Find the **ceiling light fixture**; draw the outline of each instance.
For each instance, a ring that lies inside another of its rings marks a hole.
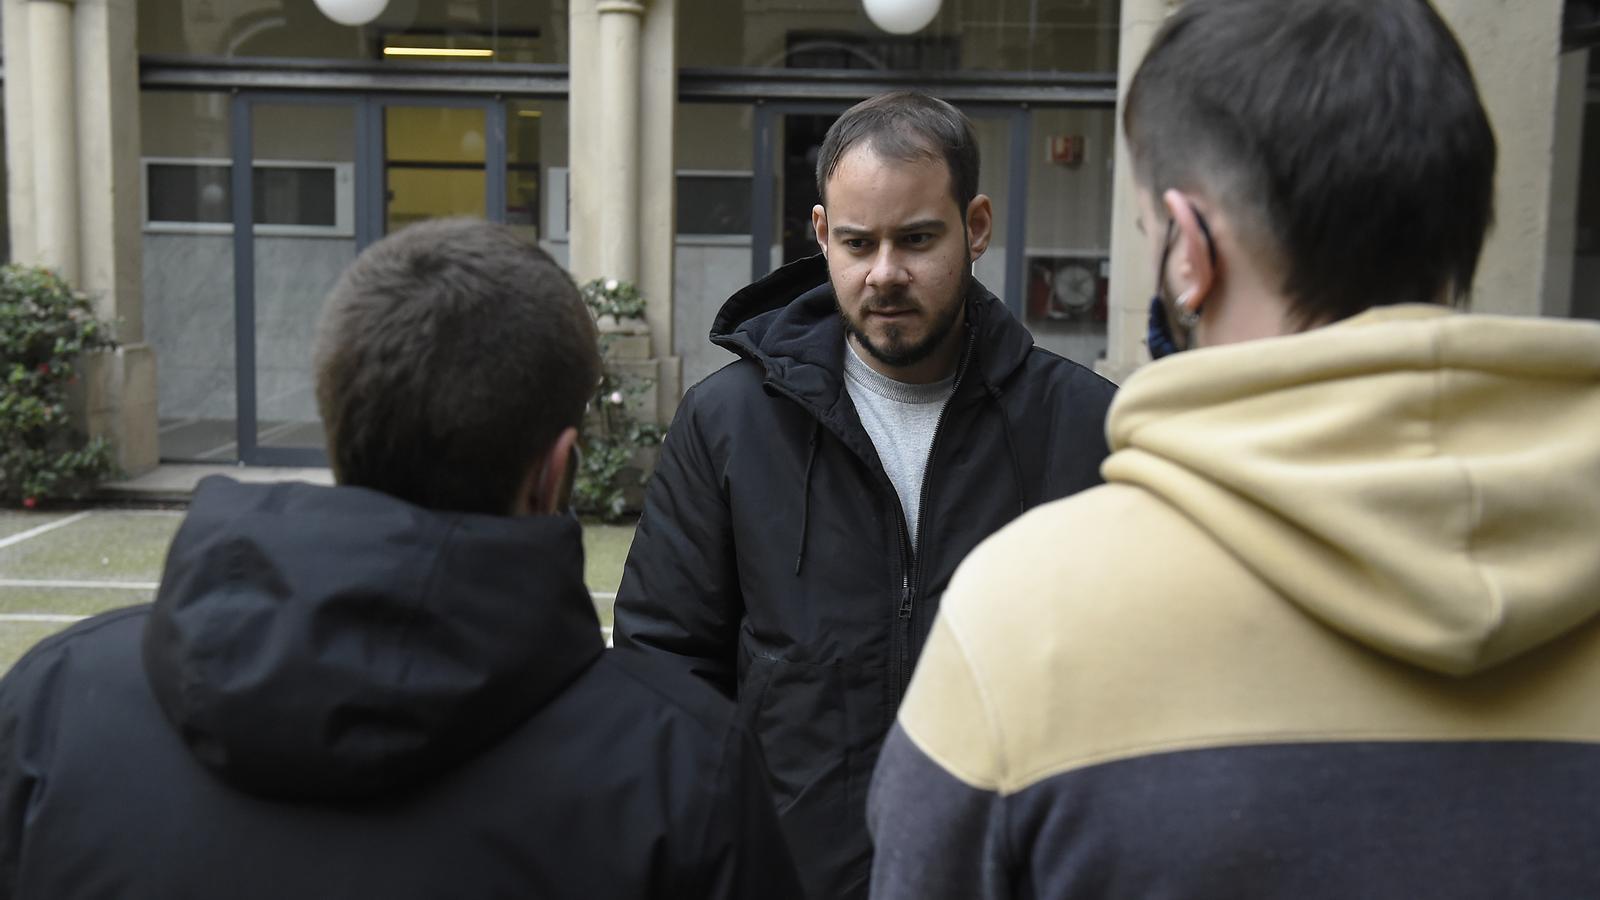
[[[921,30],[931,23],[940,11],[941,0],[863,0],[865,12],[874,24],[885,31],[896,34],[910,34]]]
[[[404,57],[437,57],[460,58],[492,58],[495,54],[495,50],[489,49],[422,47],[385,47],[383,51],[385,56]]]
[[[337,23],[348,26],[360,26],[368,24],[382,14],[388,4],[388,0],[315,0],[315,4],[322,13]]]

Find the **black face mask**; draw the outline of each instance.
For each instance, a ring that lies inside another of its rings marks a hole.
[[[1149,309],[1147,337],[1146,341],[1153,360],[1157,360],[1188,349],[1187,335],[1182,347],[1177,344],[1169,324],[1164,303],[1158,288],[1157,294],[1152,298]]]
[[[1192,348],[1192,333],[1184,328],[1181,344],[1171,326],[1163,293],[1165,267],[1172,247],[1175,220],[1169,220],[1157,274],[1156,290],[1149,307],[1146,345],[1155,360]],[[1208,254],[1214,270],[1216,265],[1215,245],[1205,220],[1196,212],[1196,221],[1207,242]]]

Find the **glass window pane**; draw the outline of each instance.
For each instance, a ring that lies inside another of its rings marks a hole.
[[[678,235],[675,253],[673,316],[675,352],[683,359],[684,384],[694,384],[732,359],[732,354],[711,344],[707,337],[713,319],[725,300],[748,282],[751,273],[750,218],[753,160],[753,107],[730,104],[679,104],[675,140],[676,162],[678,169]]]
[[[571,202],[567,192],[568,130],[566,101],[518,100],[509,102],[507,113],[507,171],[506,222],[530,240],[535,241],[565,267],[569,261],[566,224]]]
[[[487,113],[484,108],[386,105],[384,109],[385,127],[386,228],[389,233],[421,220],[454,216],[487,217],[486,136]]]
[[[555,0],[392,0],[383,14],[371,24],[357,28],[339,25],[320,13],[310,0],[288,3],[242,3],[225,0],[139,0],[139,51],[143,54],[220,57],[285,57],[408,61],[447,58],[457,61],[562,64],[567,61],[566,3]],[[482,50],[487,56],[440,55],[428,51]],[[386,47],[412,51],[403,55],[385,54]]]
[[[1120,0],[1035,0],[1025,3],[997,3],[990,0],[945,0],[939,14],[927,28],[913,35],[890,35],[872,24],[858,0],[813,4],[773,3],[768,0],[699,0],[678,5],[680,64],[693,67],[744,66],[762,67],[944,71],[1116,72],[1120,16]]]

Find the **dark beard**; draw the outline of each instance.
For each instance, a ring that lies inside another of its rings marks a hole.
[[[892,368],[906,368],[924,361],[936,352],[950,335],[961,317],[971,275],[967,274],[962,280],[959,301],[951,306],[949,313],[943,320],[935,321],[926,337],[914,344],[904,345],[898,339],[898,329],[892,327],[888,332],[888,339],[892,342],[891,346],[879,345],[857,328],[838,303],[836,293],[836,307],[846,333],[873,358]]]

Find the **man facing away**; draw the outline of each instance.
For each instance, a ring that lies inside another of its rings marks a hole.
[[[1447,304],[1467,297],[1491,213],[1496,144],[1461,47],[1424,0],[1188,0],[1161,29],[1129,89],[1124,122],[1159,294],[1153,305],[1152,350],[1195,348],[1140,370],[1124,386],[1110,414],[1106,486],[1031,513],[976,550],[956,575],[876,775],[869,809],[876,844],[875,898],[1002,897],[1600,897],[1600,474],[1600,328],[1596,324],[1457,314]]]
[[[545,254],[502,226],[456,219],[420,224],[370,247],[345,274],[327,303],[316,353],[318,399],[338,486],[246,485],[215,476],[202,482],[172,546],[155,603],[94,617],[37,646],[0,683],[0,897],[74,898],[275,897],[798,897],[756,747],[724,699],[682,674],[605,653],[584,576],[579,524],[566,510],[577,427],[600,370],[593,325],[570,279]]]
[[[1034,346],[1029,334],[969,272],[990,241],[993,214],[989,198],[977,192],[979,153],[967,118],[942,101],[911,92],[873,97],[844,114],[828,131],[817,166],[821,203],[812,212],[821,256],[787,266],[730,298],[713,325],[712,340],[742,357],[687,391],[665,443],[621,584],[617,605],[617,645],[623,651],[670,661],[733,696],[762,743],[783,824],[810,897],[864,897],[871,866],[864,805],[872,766],[954,567],[979,541],[1026,509],[1099,483],[1104,414],[1114,388],[1091,372]]]

